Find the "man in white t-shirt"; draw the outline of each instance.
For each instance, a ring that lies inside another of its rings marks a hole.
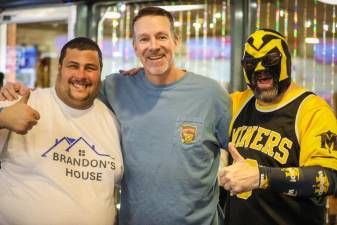
[[[0,112],[0,128],[8,128],[1,130],[0,139],[1,144],[0,153],[0,225],[6,225],[109,225],[114,224],[115,216],[114,186],[120,180],[123,170],[118,124],[113,114],[103,103],[96,99],[100,83],[100,76],[102,68],[102,54],[96,43],[87,38],[75,38],[67,43],[61,51],[58,68],[58,74],[55,88],[43,89],[27,93],[18,101]],[[1,107],[5,106],[7,102],[1,102]]]

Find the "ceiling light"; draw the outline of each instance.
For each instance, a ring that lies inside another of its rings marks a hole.
[[[104,15],[105,18],[112,19],[119,19],[121,16],[121,14],[117,12],[106,12]]]
[[[281,9],[280,12],[280,17],[283,17],[285,13],[284,14],[284,10]]]
[[[119,25],[118,21],[114,20],[112,24],[113,27],[117,27]]]
[[[312,37],[309,37],[305,38],[305,43],[310,44],[319,44],[319,39],[317,38]]]
[[[203,4],[197,4],[193,5],[175,5],[161,6],[157,6],[164,9],[165,9],[165,10],[170,12],[181,11],[188,11],[193,10],[204,9],[205,5]]]
[[[305,22],[305,27],[308,28],[311,26],[311,21],[309,20]]]
[[[219,19],[220,17],[221,19],[221,15],[222,16],[220,12],[217,12],[215,15],[215,17]]]
[[[177,27],[181,26],[181,23],[179,21],[175,21],[174,24],[175,27]]]
[[[119,6],[119,10],[123,12],[126,10],[126,5],[122,3],[121,3],[117,6]]]
[[[337,0],[319,0],[320,2],[328,4],[337,5]]]
[[[194,28],[197,30],[199,30],[201,28],[201,24],[197,22],[193,23]]]

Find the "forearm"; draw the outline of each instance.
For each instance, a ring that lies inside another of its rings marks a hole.
[[[260,176],[260,188],[264,189],[268,189],[275,192],[288,194],[294,196],[321,196],[330,195],[336,193],[337,179],[337,172],[331,169],[325,168],[320,166],[300,167],[278,168],[259,166]]]

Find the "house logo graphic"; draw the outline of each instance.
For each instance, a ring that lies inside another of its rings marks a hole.
[[[115,170],[115,158],[107,154],[100,153],[95,147],[95,145],[92,145],[82,137],[76,138],[64,137],[60,139],[56,139],[55,143],[40,156],[46,158],[60,165],[65,169],[64,174],[66,176],[72,178],[84,180],[89,180],[102,181],[103,177],[104,171],[109,170]]]

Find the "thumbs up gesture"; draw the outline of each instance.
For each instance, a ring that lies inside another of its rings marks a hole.
[[[233,159],[233,164],[229,166],[222,168],[219,173],[219,177],[220,185],[224,187],[228,191],[229,191],[233,194],[238,194],[244,192],[250,191],[256,188],[258,188],[259,184],[259,170],[256,163],[250,163],[253,161],[249,161],[243,158],[233,144],[229,142],[228,149],[230,154]]]
[[[40,118],[40,117],[39,113],[28,105],[27,104],[30,95],[30,91],[26,91],[23,95],[21,99],[13,105],[9,107],[4,108],[0,114],[0,127],[2,128],[6,128],[19,134],[26,134],[33,126],[37,124],[37,122]]]

